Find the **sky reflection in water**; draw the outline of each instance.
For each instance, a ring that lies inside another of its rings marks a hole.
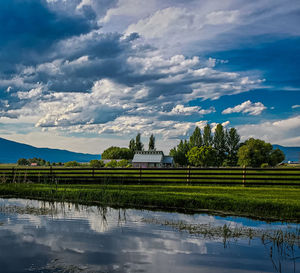
[[[251,220],[243,218],[213,216],[204,214],[188,215],[176,213],[172,213],[92,207],[70,204],[52,203],[52,204],[36,201],[17,199],[0,199],[0,266],[1,272],[133,272],[211,272],[296,272],[300,269],[299,259],[292,259],[299,256],[300,252],[299,245],[295,245],[293,249],[276,247],[270,242],[262,243],[261,239],[255,239],[242,238],[231,240],[225,244],[222,236],[212,238],[179,230],[171,226],[159,224],[148,219],[155,219],[162,222],[182,222],[190,224],[210,224],[215,227],[224,225],[265,229],[294,229],[300,226],[277,223],[268,224],[264,222]]]

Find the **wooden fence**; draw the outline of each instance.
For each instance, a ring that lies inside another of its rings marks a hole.
[[[168,168],[164,169],[152,168],[102,168],[98,169],[94,168],[75,168],[53,167],[44,168],[36,167],[15,167],[13,168],[0,168],[0,183],[20,183],[24,182],[41,183],[55,183],[60,184],[69,183],[99,183],[148,184],[176,183],[199,184],[231,184],[254,185],[295,185],[300,186],[300,169],[294,168]]]

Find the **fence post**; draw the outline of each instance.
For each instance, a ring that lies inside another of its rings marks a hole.
[[[13,183],[15,179],[14,175],[15,177],[15,169],[13,166],[12,171],[12,176],[11,183]]]
[[[246,178],[246,167],[244,164],[243,169],[243,186],[245,186]]]
[[[188,166],[187,177],[187,183],[190,183],[190,166]]]
[[[139,183],[141,183],[142,177],[142,169],[140,165],[139,176]]]
[[[53,183],[53,179],[52,166],[50,166],[50,183]]]

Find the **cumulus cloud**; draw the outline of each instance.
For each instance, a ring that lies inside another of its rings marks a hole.
[[[42,0],[24,1],[18,6],[19,1],[15,0],[0,4],[0,18],[3,22],[8,14],[17,23],[0,28],[1,39],[0,46],[0,120],[15,122],[26,121],[48,132],[53,131],[73,133],[112,134],[124,135],[139,132],[155,132],[165,138],[173,139],[188,135],[198,122],[200,126],[208,121],[201,120],[203,115],[214,113],[216,108],[207,104],[206,109],[201,106],[202,100],[214,100],[226,95],[232,95],[263,87],[264,80],[246,71],[240,72],[226,71],[226,61],[217,59],[213,56],[206,58],[199,56],[204,42],[245,25],[250,24],[257,7],[271,7],[263,0],[264,4],[248,3],[238,4],[235,0],[227,3],[218,1],[200,1],[192,1],[168,0],[164,1],[150,0],[146,2],[134,0],[76,0],[72,1],[56,0]],[[223,114],[236,112],[258,115],[266,108],[262,103],[247,101],[239,105],[224,110]],[[270,14],[289,14],[290,8],[284,8],[276,2],[278,8],[272,7]],[[259,14],[259,20],[264,20],[267,14]],[[192,50],[196,42],[197,50]]]
[[[190,115],[194,114],[203,115],[211,113],[216,111],[215,110],[214,107],[212,107],[209,109],[200,109],[202,108],[198,106],[194,106],[186,107],[185,106],[181,104],[177,104],[171,111],[170,114],[175,115]]]
[[[215,99],[221,96],[248,91],[261,83],[259,79],[250,79],[237,73],[220,71],[211,66],[212,59],[201,61],[198,56],[186,57],[182,55],[177,55],[166,57],[154,49],[139,46],[136,42],[139,36],[134,34],[127,36],[116,33],[104,33],[94,30],[86,34],[76,36],[62,40],[56,45],[57,49],[53,56],[53,60],[35,65],[19,66],[19,74],[12,80],[0,80],[0,85],[12,87],[13,92],[6,93],[5,102],[0,105],[3,116],[17,118],[27,117],[35,121],[35,126],[48,130],[57,129],[72,132],[89,132],[103,134],[113,133],[122,134],[132,133],[139,131],[155,130],[164,137],[168,136],[173,137],[187,134],[194,125],[187,120],[176,121],[176,116],[180,116],[203,115],[215,112],[215,108],[203,109],[199,106],[183,106],[190,101],[197,99]]]
[[[277,0],[271,3],[267,1],[254,2],[233,0],[234,1],[216,1],[209,0],[205,1],[191,1],[187,4],[183,1],[173,1],[171,4],[167,1],[156,9],[149,14],[145,14],[142,18],[135,16],[133,21],[124,32],[128,33],[133,32],[139,32],[146,40],[150,40],[156,45],[167,52],[184,52],[188,53],[192,49],[197,50],[201,49],[208,50],[212,47],[220,49],[231,47],[234,42],[245,35],[248,37],[251,35],[256,36],[271,33],[285,33],[289,35],[299,35],[299,28],[298,31],[292,22],[299,19],[295,11],[300,9],[300,5],[291,0],[284,2]],[[272,18],[282,18],[281,23],[273,20]],[[114,18],[110,18],[112,22]]]
[[[288,146],[299,145],[300,137],[300,116],[297,116],[286,119],[271,121],[264,122],[257,124],[249,124],[237,126],[238,131],[241,135],[243,141],[251,137],[262,139],[273,144],[288,145]]]
[[[256,116],[261,114],[263,110],[268,109],[260,102],[253,103],[249,100],[244,102],[243,103],[232,108],[228,108],[222,111],[222,114],[241,113],[246,113],[250,115]]]
[[[195,124],[188,121],[176,122],[176,116],[183,116],[197,115],[199,119],[203,115],[215,112],[214,106],[204,110],[199,106],[185,106],[179,102],[203,97],[218,96],[213,91],[226,79],[227,73],[210,70],[213,76],[206,71],[199,78],[199,70],[189,71],[196,63],[192,60],[181,60],[189,64],[189,68],[179,65],[174,70],[175,83],[169,80],[163,83],[165,75],[178,63],[169,60],[165,60],[158,70],[167,70],[158,72],[156,77],[163,78],[156,81],[152,80],[150,85],[144,81],[131,86],[120,83],[107,78],[94,82],[90,92],[53,92],[46,86],[39,86],[28,91],[17,92],[17,97],[20,101],[15,101],[10,109],[5,108],[7,115],[16,118],[24,116],[31,116],[36,119],[35,126],[48,129],[54,128],[71,132],[90,132],[102,134],[117,134],[122,135],[133,134],[137,131],[147,132],[155,132],[165,137],[174,138],[188,133]],[[206,93],[194,92],[192,85],[201,83],[205,86],[215,86],[210,94],[206,89]],[[149,79],[154,70],[152,66],[145,66],[139,70],[142,75],[149,73]],[[230,75],[228,81],[240,82],[241,80],[238,74]],[[89,58],[83,57],[74,61],[75,65],[87,62]],[[55,71],[51,65],[46,65],[37,69]],[[185,78],[189,79],[191,85],[185,92],[181,91],[187,83]],[[175,85],[182,87],[176,90]],[[218,91],[221,95],[222,88]],[[172,100],[168,99],[172,95]]]

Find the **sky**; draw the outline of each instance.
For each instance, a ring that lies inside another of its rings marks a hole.
[[[157,148],[166,152],[179,143],[179,139],[187,139],[198,125],[201,129],[208,123],[213,127],[220,122],[227,128],[236,127],[243,141],[251,137],[286,146],[300,146],[300,0],[262,0],[258,1],[236,0],[164,0],[0,0],[0,137],[40,147],[56,148],[96,154],[111,146],[128,147],[129,140],[140,133],[147,149],[150,134],[155,134]]]

